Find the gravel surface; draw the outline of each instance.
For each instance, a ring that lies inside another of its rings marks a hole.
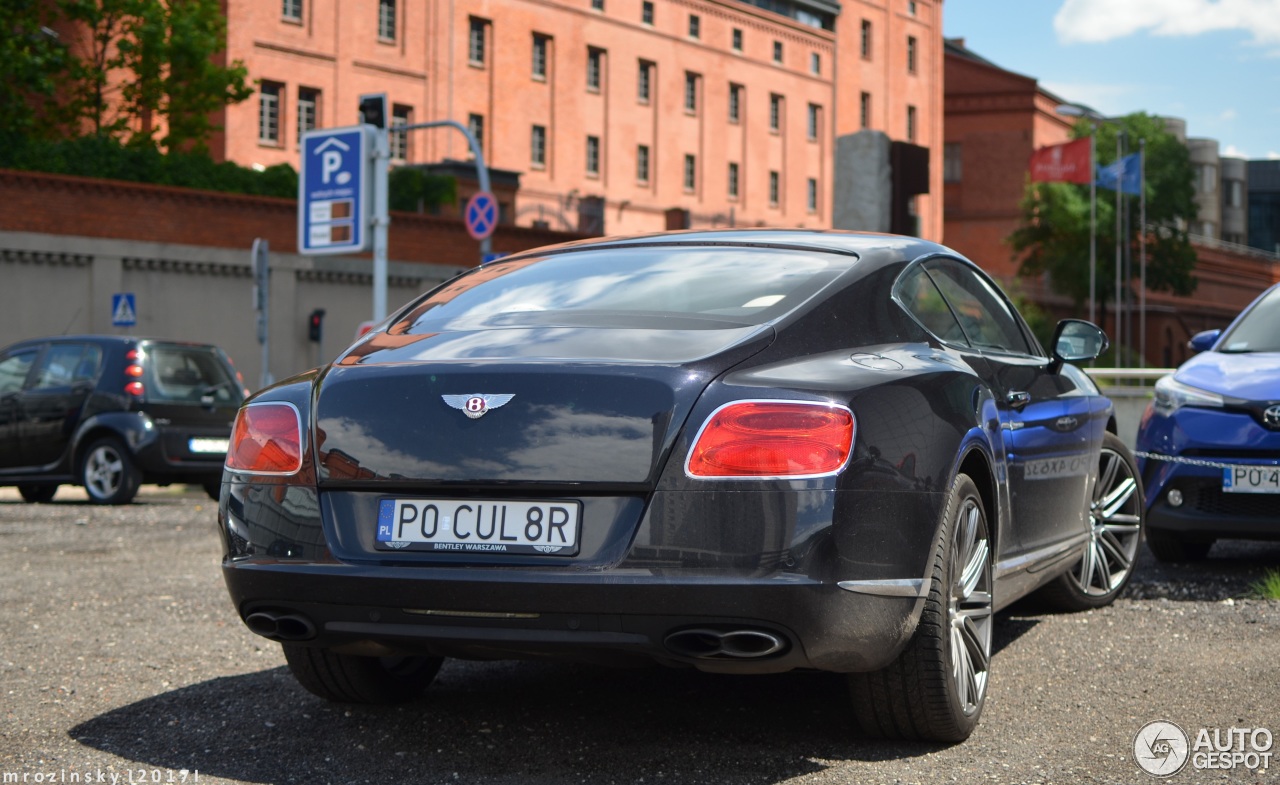
[[[1133,737],[1147,721],[1168,719],[1195,735],[1200,728],[1267,727],[1280,739],[1280,602],[1250,599],[1249,587],[1269,569],[1280,569],[1280,543],[1218,544],[1207,562],[1192,566],[1155,565],[1146,552],[1127,595],[1107,610],[1055,615],[1026,602],[1000,615],[990,695],[981,724],[969,742],[954,746],[885,743],[856,738],[840,678],[815,674],[731,678],[658,668],[629,671],[550,663],[447,663],[425,701],[393,709],[326,705],[293,683],[277,646],[248,632],[234,614],[220,576],[214,504],[201,494],[149,487],[130,507],[90,506],[76,489],[63,489],[53,504],[25,506],[11,489],[0,489],[0,769],[4,782],[143,781],[201,782],[298,783],[819,783],[1157,783],[1133,763]],[[1275,762],[1271,770],[1195,771],[1190,765],[1169,782],[1278,782]]]

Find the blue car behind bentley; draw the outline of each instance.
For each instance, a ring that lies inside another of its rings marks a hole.
[[[1280,284],[1260,295],[1225,331],[1212,330],[1193,337],[1192,347],[1202,351],[1156,384],[1154,401],[1147,409],[1140,426],[1136,445],[1146,492],[1148,545],[1155,556],[1162,561],[1183,561],[1204,557],[1217,539],[1280,539]]]

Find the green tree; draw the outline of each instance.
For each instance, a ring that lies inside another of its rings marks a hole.
[[[253,93],[246,81],[247,70],[239,60],[226,67],[217,61],[225,47],[226,21],[216,0],[59,0],[58,7],[72,28],[81,32],[77,57],[73,57],[63,79],[61,119],[73,135],[87,127],[94,135],[111,137],[134,143],[161,143],[168,149],[206,149],[208,133],[216,129],[210,118],[218,109],[246,99]],[[162,139],[155,138],[161,124],[169,130]]]
[[[48,26],[53,20],[51,9],[41,0],[3,0],[0,4],[0,107],[0,134],[35,134],[43,125],[43,110],[55,94],[58,74],[66,68],[66,51],[55,32]]]
[[[422,169],[411,166],[400,166],[390,172],[388,184],[389,209],[400,211],[437,213],[439,207],[456,202],[456,181],[452,176],[427,174]]]
[[[1098,124],[1096,146],[1100,166],[1115,162],[1117,136],[1124,133],[1129,154],[1138,150],[1138,140],[1145,140],[1146,161],[1145,168],[1146,218],[1151,230],[1146,234],[1148,288],[1189,296],[1197,284],[1193,272],[1197,260],[1186,230],[1197,216],[1189,149],[1166,129],[1161,118],[1138,112],[1120,119]],[[1007,240],[1020,260],[1020,275],[1032,277],[1047,273],[1052,290],[1072,299],[1078,309],[1089,301],[1090,194],[1088,185],[1029,182],[1021,203],[1022,223]],[[1106,303],[1115,301],[1115,258],[1116,236],[1115,191],[1101,188],[1097,189],[1097,299],[1104,314]],[[1138,196],[1122,195],[1129,203],[1129,231],[1122,239],[1132,253],[1131,275],[1139,277],[1139,248],[1141,237]],[[1092,130],[1089,120],[1081,120],[1073,130],[1073,138],[1087,137]]]

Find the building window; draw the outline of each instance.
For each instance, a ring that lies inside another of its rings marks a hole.
[[[944,146],[944,170],[943,168],[944,181],[949,183],[960,182],[962,178],[962,148],[960,143],[946,143]]]
[[[819,138],[820,128],[821,107],[815,104],[808,104],[807,124],[808,140],[816,140]]]
[[[729,90],[729,121],[734,124],[740,123],[741,115],[741,98],[743,89],[741,85],[731,84]]]
[[[908,36],[907,43],[907,68],[909,74],[917,74],[917,39],[913,36]]]
[[[916,0],[908,0],[907,6],[909,15],[913,16],[917,16],[917,4]]]
[[[411,124],[412,108],[404,105],[394,105],[392,111],[391,125],[389,135],[390,153],[393,160],[405,161],[409,158],[408,132],[402,129],[396,129]]]
[[[277,145],[280,143],[279,124],[282,85],[263,81],[260,87],[259,114],[259,142],[263,144]]]
[[[862,59],[871,59],[872,55],[872,23],[868,20],[862,20],[861,25],[860,50]]]
[[[598,11],[604,11],[605,7],[604,0],[591,0],[591,9]]]
[[[586,173],[590,176],[598,176],[600,169],[600,140],[598,136],[588,135],[586,141]]]
[[[545,168],[546,160],[546,127],[539,125],[533,125],[531,135],[531,167],[539,169]]]
[[[732,30],[732,49],[741,52],[743,49],[743,31],[737,27]]]
[[[700,38],[700,17],[695,14],[690,14],[688,24],[688,33],[689,37],[697,39]]]
[[[649,162],[650,150],[648,145],[638,145],[637,149],[636,164],[636,177],[638,182],[643,183],[649,183],[649,173],[650,167]]]
[[[783,61],[783,44],[779,41],[774,41],[773,46],[773,62],[781,64]]]
[[[816,213],[818,209],[818,184],[816,178],[808,178],[807,183],[807,210],[811,213]]]
[[[483,151],[484,147],[484,116],[474,113],[469,115],[467,126],[475,141],[478,148]],[[469,149],[468,157],[473,159],[474,156]]]
[[[779,206],[780,196],[780,179],[778,171],[769,171],[769,180],[768,193],[770,206],[775,207]]]
[[[396,40],[397,20],[397,0],[379,0],[378,19],[378,37],[382,40],[392,42]]]
[[[699,75],[692,72],[686,72],[684,105],[686,113],[696,114],[698,106],[698,87]]]
[[[474,17],[470,17],[469,24],[469,63],[473,65],[484,66],[486,61],[486,28],[488,24],[487,20]]]
[[[916,142],[917,111],[916,107],[909,105],[907,108],[907,120],[906,135],[908,140],[912,142]]]
[[[1239,208],[1243,206],[1243,198],[1244,184],[1241,180],[1226,180],[1226,203],[1228,207]]]
[[[637,89],[637,98],[640,103],[646,104],[650,103],[651,93],[652,75],[653,63],[641,60],[639,63]]]
[[[652,25],[654,22],[654,3],[650,0],[644,0],[642,7],[642,22],[647,25]]]
[[[739,165],[732,162],[728,164],[728,196],[736,199],[739,195]]]
[[[810,60],[810,72],[816,75],[821,75],[821,56],[817,53],[811,53]]]
[[[597,93],[600,89],[603,54],[603,50],[590,48],[588,52],[587,67],[587,89]]]
[[[300,146],[303,134],[317,127],[317,122],[320,91],[312,88],[299,87],[298,91],[297,106],[297,135]]]
[[[548,47],[549,39],[547,36],[534,34],[533,38],[531,72],[534,79],[545,81],[547,72]]]
[[[694,191],[696,186],[696,157],[691,154],[686,154],[684,158],[684,191],[689,192]]]
[[[780,131],[782,110],[783,97],[777,94],[770,94],[769,129],[776,133]]]
[[[282,17],[287,20],[298,21],[302,21],[302,0],[283,0],[282,7]]]
[[[861,92],[860,97],[860,128],[866,129],[871,127],[871,95],[867,92]]]

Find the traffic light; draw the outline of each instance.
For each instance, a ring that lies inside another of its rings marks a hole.
[[[380,129],[386,128],[388,119],[387,95],[383,93],[361,95],[359,99],[359,114],[361,123],[372,125]]]
[[[324,309],[314,309],[309,316],[308,325],[308,336],[310,341],[319,343],[322,339],[322,331],[323,319],[326,313]]]

